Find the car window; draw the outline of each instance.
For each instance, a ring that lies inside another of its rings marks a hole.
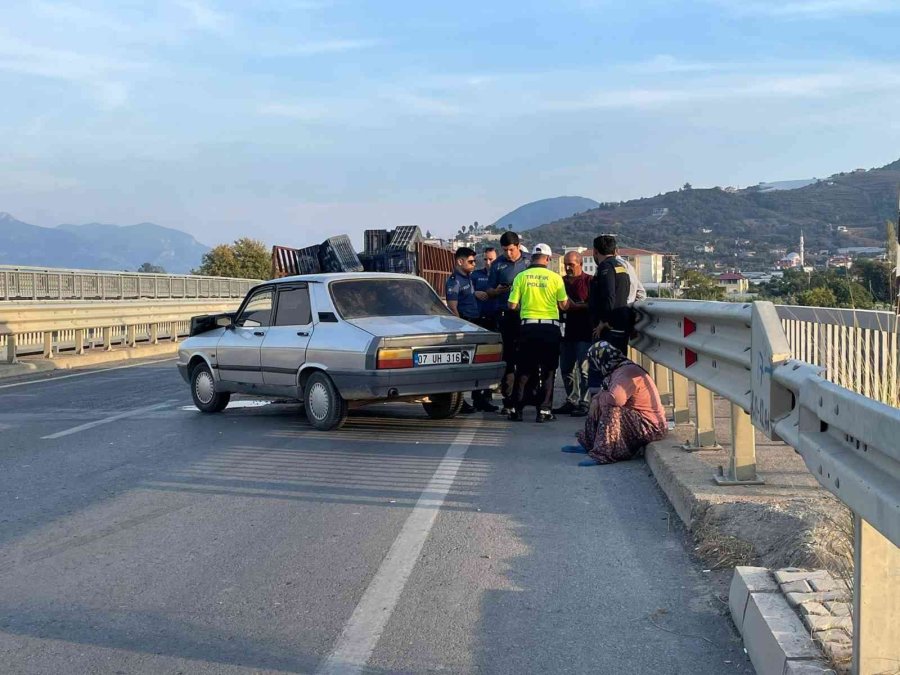
[[[335,307],[344,319],[385,316],[436,315],[446,315],[450,313],[438,296],[426,282],[414,278],[408,279],[370,279],[363,279],[333,282],[330,288]]]
[[[235,322],[235,326],[248,327],[270,326],[273,297],[273,293],[271,289],[266,289],[255,294],[251,298],[238,318]]]
[[[304,326],[311,323],[311,311],[308,287],[296,287],[279,290],[275,322],[275,326]]]

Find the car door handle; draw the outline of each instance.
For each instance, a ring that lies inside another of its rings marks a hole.
[[[265,336],[266,333],[263,331],[254,331],[254,336]]]
[[[305,331],[299,331],[298,330],[297,335],[303,337],[307,337],[311,334],[309,332]]]

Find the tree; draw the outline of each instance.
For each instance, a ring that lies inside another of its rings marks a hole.
[[[682,296],[687,299],[720,301],[725,299],[725,290],[717,285],[714,280],[694,270],[687,270],[682,277]]]
[[[890,305],[893,301],[893,266],[887,262],[864,259],[854,261],[852,271],[856,280],[866,289],[870,292],[876,302]]]
[[[692,185],[688,182],[687,182],[682,186],[682,190],[684,191],[688,191],[692,190]]]
[[[818,307],[835,307],[837,304],[837,299],[831,289],[827,287],[818,287],[801,292],[797,298],[798,303],[803,306]]]
[[[897,265],[897,252],[898,244],[897,235],[894,224],[892,220],[888,220],[886,223],[886,238],[885,242],[886,254],[886,260],[891,271],[893,271]]]
[[[166,270],[162,266],[154,265],[149,262],[144,262],[137,270],[137,272],[142,273],[146,273],[165,274]]]
[[[271,257],[264,243],[260,241],[248,238],[240,238],[232,244],[220,244],[204,254],[200,268],[193,273],[208,276],[254,279],[267,279],[271,277]]]

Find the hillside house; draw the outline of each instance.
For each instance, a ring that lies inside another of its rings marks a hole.
[[[749,281],[744,275],[739,272],[727,272],[716,276],[716,285],[725,290],[726,295],[744,294],[748,292],[749,288]]]

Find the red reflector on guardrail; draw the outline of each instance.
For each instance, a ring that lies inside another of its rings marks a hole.
[[[695,322],[689,318],[685,317],[683,321],[683,337],[686,337],[695,332],[697,327]]]
[[[696,352],[686,348],[684,353],[685,359],[685,367],[689,367],[695,364],[698,360],[698,356]]]

